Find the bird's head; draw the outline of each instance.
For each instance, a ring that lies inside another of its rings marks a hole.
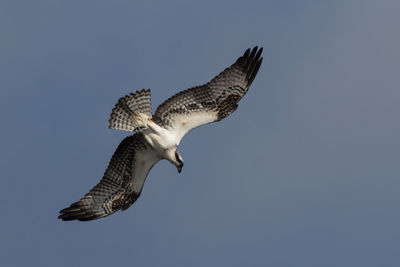
[[[178,173],[181,173],[183,165],[184,165],[182,157],[178,151],[177,150],[177,146],[169,148],[166,150],[165,151],[165,157],[166,159],[177,167]]]

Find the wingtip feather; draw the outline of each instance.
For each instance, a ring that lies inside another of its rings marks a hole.
[[[263,47],[258,48],[258,46],[254,46],[252,49],[248,48],[242,57],[239,58],[237,62],[243,69],[247,74],[248,85],[250,86],[254,79],[257,74],[262,62],[262,58],[261,56],[263,51]]]

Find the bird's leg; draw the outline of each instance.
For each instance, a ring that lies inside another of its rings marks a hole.
[[[147,128],[148,130],[148,127],[144,125],[137,127],[133,130],[137,133],[141,133],[145,131]]]

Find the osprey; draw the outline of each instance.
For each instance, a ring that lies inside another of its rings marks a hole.
[[[252,83],[262,63],[261,53],[263,49],[256,46],[252,50],[247,49],[243,55],[237,59],[235,63],[226,69],[208,83],[182,91],[171,97],[159,106],[152,116],[150,89],[143,89],[120,98],[111,113],[108,128],[133,132],[131,136],[125,138],[118,146],[112,157],[101,181],[82,198],[61,211],[58,218],[66,221],[71,220],[89,221],[110,215],[119,210],[126,210],[137,200],[140,195],[147,176],[152,167],[160,160],[165,159],[175,165],[180,173],[184,164],[181,156],[177,148],[183,136],[191,130],[201,125],[222,120],[237,109],[239,100],[244,96]]]

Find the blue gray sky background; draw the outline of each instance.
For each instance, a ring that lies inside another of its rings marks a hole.
[[[400,262],[400,140],[400,81],[400,1],[77,1],[6,1],[0,1],[0,117],[1,121],[0,142],[0,266],[379,266],[399,266]],[[254,83],[234,114],[220,123],[200,127],[186,136],[179,147],[186,164],[181,175],[167,162],[160,162],[150,173],[141,197],[129,210],[91,223],[57,221],[58,211],[77,200],[99,181],[114,150],[127,133],[106,129],[108,116],[118,97],[142,88],[151,88],[153,108],[176,92],[208,81],[230,64],[248,48],[255,45],[264,46],[264,62]]]

